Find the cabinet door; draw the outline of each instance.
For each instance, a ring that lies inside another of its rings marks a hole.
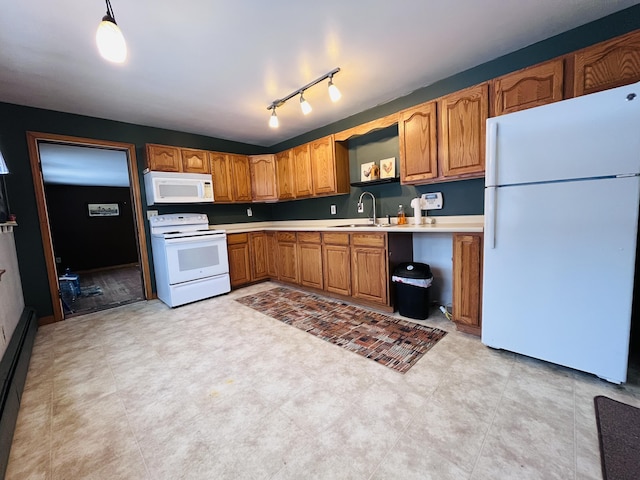
[[[336,193],[337,189],[336,180],[336,173],[334,153],[334,139],[330,136],[313,141],[310,146],[312,170],[313,186],[315,194],[327,194]]]
[[[313,195],[312,169],[311,166],[310,147],[309,143],[293,148],[294,171],[295,198],[307,197]]]
[[[181,172],[181,158],[180,149],[176,147],[151,144],[147,144],[147,165],[150,170],[154,171],[177,172]]]
[[[483,175],[485,167],[485,142],[486,120],[488,116],[488,83],[479,85],[457,92],[442,98],[438,102],[438,112],[440,120],[440,127],[438,135],[439,164],[442,175],[446,177],[469,174]]]
[[[251,277],[252,281],[261,280],[269,277],[268,271],[267,238],[265,232],[254,232],[249,234],[250,253],[251,265]]]
[[[278,270],[277,266],[278,254],[278,245],[276,236],[276,232],[266,232],[267,244],[267,272],[269,277],[273,279],[278,279]]]
[[[324,289],[327,291],[347,296],[351,296],[351,256],[350,247],[346,245],[325,245],[323,247],[323,261],[324,283]]]
[[[354,246],[351,250],[352,270],[352,296],[358,298],[382,304],[388,304],[388,282],[387,257],[385,249],[377,248],[358,247]]]
[[[276,175],[275,159],[273,155],[259,155],[250,157],[251,184],[253,201],[266,201],[277,200]]]
[[[468,333],[480,335],[481,321],[482,277],[482,248],[482,234],[454,234],[453,242],[453,321],[457,323],[459,329]]]
[[[278,253],[279,257],[278,270],[278,278],[279,280],[298,284],[298,264],[297,247],[296,243],[288,242],[278,242]]]
[[[233,202],[233,193],[230,167],[227,155],[223,153],[213,152],[209,152],[209,157],[211,165],[211,170],[213,179],[214,195],[214,201],[217,203],[226,203]]]
[[[574,92],[575,96],[583,95],[640,81],[640,31],[635,31],[617,38],[597,44],[579,51],[574,54],[575,71],[574,76]]]
[[[233,287],[251,283],[250,259],[249,252],[249,245],[247,239],[247,234],[231,234],[227,236],[228,250],[229,271],[231,284]]]
[[[189,173],[201,173],[206,174],[211,173],[208,152],[203,150],[187,149],[182,148],[181,153],[182,171]]]
[[[400,176],[402,184],[411,183],[418,183],[438,176],[437,161],[436,102],[429,102],[420,106],[400,112],[398,125],[400,162]]]
[[[295,199],[295,187],[293,151],[290,149],[285,151],[277,153],[275,156],[276,166],[277,190],[278,200]]]
[[[303,243],[298,244],[299,260],[299,283],[302,285],[319,289],[323,288],[322,250],[321,244]]]
[[[234,201],[239,202],[251,202],[252,199],[249,160],[248,156],[240,155],[228,155],[231,167],[231,173]]]
[[[564,62],[561,58],[552,61],[526,68],[491,81],[491,85],[493,97],[493,114],[496,116],[547,104],[555,102],[563,99],[563,82]]]

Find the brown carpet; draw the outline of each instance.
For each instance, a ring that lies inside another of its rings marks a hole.
[[[326,341],[340,346],[402,373],[407,371],[433,346],[446,335],[445,331],[397,319],[338,301],[332,300],[313,294],[282,287],[240,298],[236,301],[283,322],[312,334]]]
[[[600,446],[603,480],[640,480],[640,409],[603,396],[596,396],[594,399]]]

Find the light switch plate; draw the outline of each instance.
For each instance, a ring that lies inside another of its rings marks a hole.
[[[158,215],[158,211],[156,210],[147,210],[147,218],[149,219],[154,216],[156,216]]]
[[[331,205],[330,210],[331,215],[335,215],[337,213],[336,206],[337,205]]]

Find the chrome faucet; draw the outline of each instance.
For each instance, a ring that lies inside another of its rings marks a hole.
[[[376,201],[375,197],[372,193],[365,191],[360,195],[360,197],[358,203],[358,212],[361,213],[364,211],[364,207],[362,201],[364,195],[366,194],[370,195],[372,199],[373,211],[372,224],[375,225],[377,220],[376,215]]]

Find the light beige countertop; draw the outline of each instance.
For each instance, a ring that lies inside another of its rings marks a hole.
[[[423,217],[423,222],[432,221],[434,223],[425,223],[418,225],[413,224],[413,217],[408,217],[408,225],[397,225],[396,217],[391,219],[392,223],[388,226],[386,217],[378,220],[384,225],[380,226],[369,225],[370,220],[363,218],[341,219],[304,220],[257,222],[229,224],[214,224],[209,226],[210,229],[219,229],[224,230],[229,234],[268,230],[293,231],[343,231],[347,232],[360,231],[429,233],[472,233],[483,232],[484,220],[483,215],[470,215],[466,216],[455,216]]]

